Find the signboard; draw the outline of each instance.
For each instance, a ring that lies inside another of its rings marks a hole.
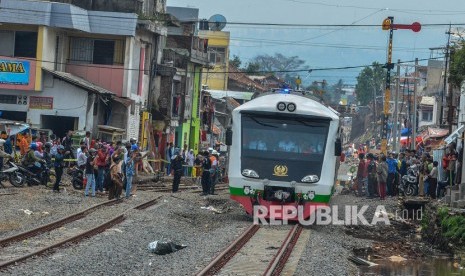
[[[0,59],[0,84],[24,85],[29,85],[30,65],[30,61],[8,60],[4,60]]]
[[[29,99],[29,108],[32,109],[49,109],[49,110],[53,109],[53,97],[42,97],[30,96]]]

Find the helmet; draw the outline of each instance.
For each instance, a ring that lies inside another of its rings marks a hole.
[[[52,147],[52,143],[48,142],[46,142],[44,146],[46,148],[51,148]]]
[[[130,138],[130,142],[133,143],[137,142],[138,141],[134,138]]]
[[[31,143],[30,148],[30,149],[35,150],[37,150],[37,144],[35,143]]]
[[[0,139],[0,146],[4,146],[3,145],[6,141],[4,139]]]

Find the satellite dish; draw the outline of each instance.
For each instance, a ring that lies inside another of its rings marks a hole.
[[[224,16],[219,14],[214,14],[216,15],[211,16],[209,20],[208,21],[209,23],[209,27],[211,31],[219,31],[223,30],[226,25],[227,22],[225,17]]]

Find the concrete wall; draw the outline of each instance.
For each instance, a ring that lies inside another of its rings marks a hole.
[[[428,60],[427,75],[427,87],[425,93],[425,95],[438,95],[442,90],[443,92],[443,80],[444,62],[442,61],[430,60],[429,62]]]

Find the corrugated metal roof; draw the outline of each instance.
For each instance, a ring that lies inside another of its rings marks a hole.
[[[0,3],[0,23],[6,23],[32,25],[40,25],[52,27],[72,29],[89,33],[114,35],[135,36],[137,21],[137,15],[133,13],[105,12],[99,11],[90,11],[68,4],[52,2],[12,0],[2,0]]]
[[[217,99],[221,99],[225,97],[230,97],[235,99],[244,100],[251,100],[252,97],[254,93],[250,92],[243,92],[224,90],[204,90],[209,93],[210,93],[213,98]]]

